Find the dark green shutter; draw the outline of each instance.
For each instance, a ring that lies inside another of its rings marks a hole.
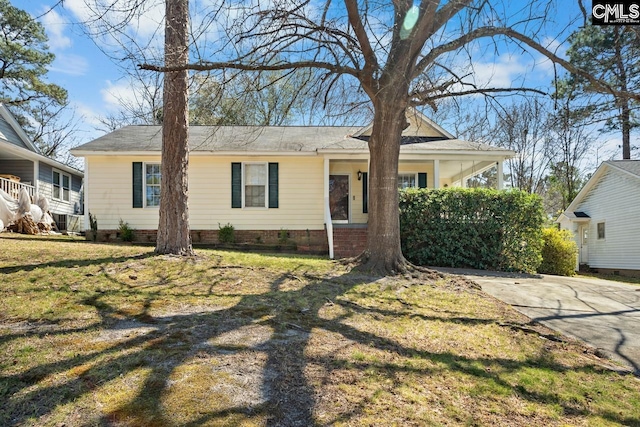
[[[142,162],[133,162],[133,178],[132,182],[133,202],[133,208],[143,208],[143,166]]]
[[[242,208],[242,167],[241,163],[231,163],[231,202],[232,208]]]
[[[427,173],[418,173],[418,187],[421,188],[427,188]]]
[[[363,208],[362,212],[364,213],[368,213],[368,173],[363,171],[362,175],[362,179],[363,201]]]
[[[269,208],[279,208],[279,201],[278,178],[278,163],[268,163],[269,185]]]

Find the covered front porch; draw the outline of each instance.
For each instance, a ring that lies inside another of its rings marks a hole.
[[[335,156],[327,155],[324,159],[324,181],[325,221],[330,257],[345,257],[358,255],[366,246],[366,233],[368,218],[368,175],[369,165],[368,156]],[[487,176],[491,177],[490,186],[499,189],[503,189],[503,162],[510,153],[488,156],[484,152],[485,158],[473,155],[450,158],[443,156],[433,156],[429,160],[423,155],[410,154],[401,156],[399,163],[398,190],[413,187],[428,188],[465,187],[476,184],[481,176],[485,182]]]
[[[36,190],[38,171],[38,162],[32,160],[26,159],[18,153],[19,149],[18,147],[7,146],[0,149],[0,188],[13,198],[17,199],[21,189],[25,188],[30,196],[34,195]]]
[[[35,186],[26,183],[22,183],[20,177],[15,176],[10,174],[0,174],[0,189],[7,193],[11,197],[17,200],[22,189],[25,189],[29,195],[29,196],[33,197],[35,194]]]

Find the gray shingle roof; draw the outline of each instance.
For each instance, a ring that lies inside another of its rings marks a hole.
[[[359,131],[362,127],[288,126],[191,126],[189,132],[190,151],[202,152],[314,152],[319,150],[354,151],[367,151],[367,141],[351,136]],[[71,152],[81,153],[94,152],[159,152],[161,148],[161,126],[127,126],[75,148]],[[492,151],[509,151],[483,144],[453,139],[437,140],[403,145],[400,151],[407,152],[426,150]]]
[[[614,160],[606,162],[610,164],[626,171],[640,177],[640,160]]]

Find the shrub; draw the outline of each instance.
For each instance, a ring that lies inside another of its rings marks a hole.
[[[542,238],[541,233],[544,216],[542,201],[538,196],[515,190],[505,191],[482,189],[449,188],[445,189],[410,189],[400,192],[400,216],[402,249],[406,257],[414,264],[513,271],[535,272],[541,261]]]
[[[235,228],[229,223],[224,226],[219,225],[218,239],[220,243],[226,244],[230,244],[235,243]]]
[[[286,229],[281,229],[278,234],[278,240],[280,244],[287,244],[289,239],[289,231]]]
[[[538,269],[539,273],[567,276],[571,276],[575,274],[576,257],[578,250],[577,246],[568,230],[559,230],[556,228],[544,228],[543,233],[542,263]]]
[[[119,235],[122,241],[127,242],[132,242],[134,239],[134,232],[127,222],[124,222],[121,218],[119,221]]]

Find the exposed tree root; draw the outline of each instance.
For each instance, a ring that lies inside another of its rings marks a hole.
[[[423,279],[428,279],[434,281],[444,278],[444,274],[425,267],[415,265],[405,259],[402,255],[394,257],[390,260],[388,260],[376,257],[372,257],[367,250],[358,256],[342,260],[343,264],[352,266],[354,270],[373,275],[382,276],[396,276],[400,275]]]
[[[386,262],[372,258],[366,251],[358,256],[341,260],[341,263],[348,266],[355,271],[376,277],[383,277],[402,276],[408,279],[412,279],[430,283],[434,283],[446,279],[447,283],[447,287],[451,287],[460,290],[464,289],[469,290],[481,290],[480,285],[473,281],[462,276],[450,275],[428,268],[412,264],[403,257],[395,258],[393,262]]]

